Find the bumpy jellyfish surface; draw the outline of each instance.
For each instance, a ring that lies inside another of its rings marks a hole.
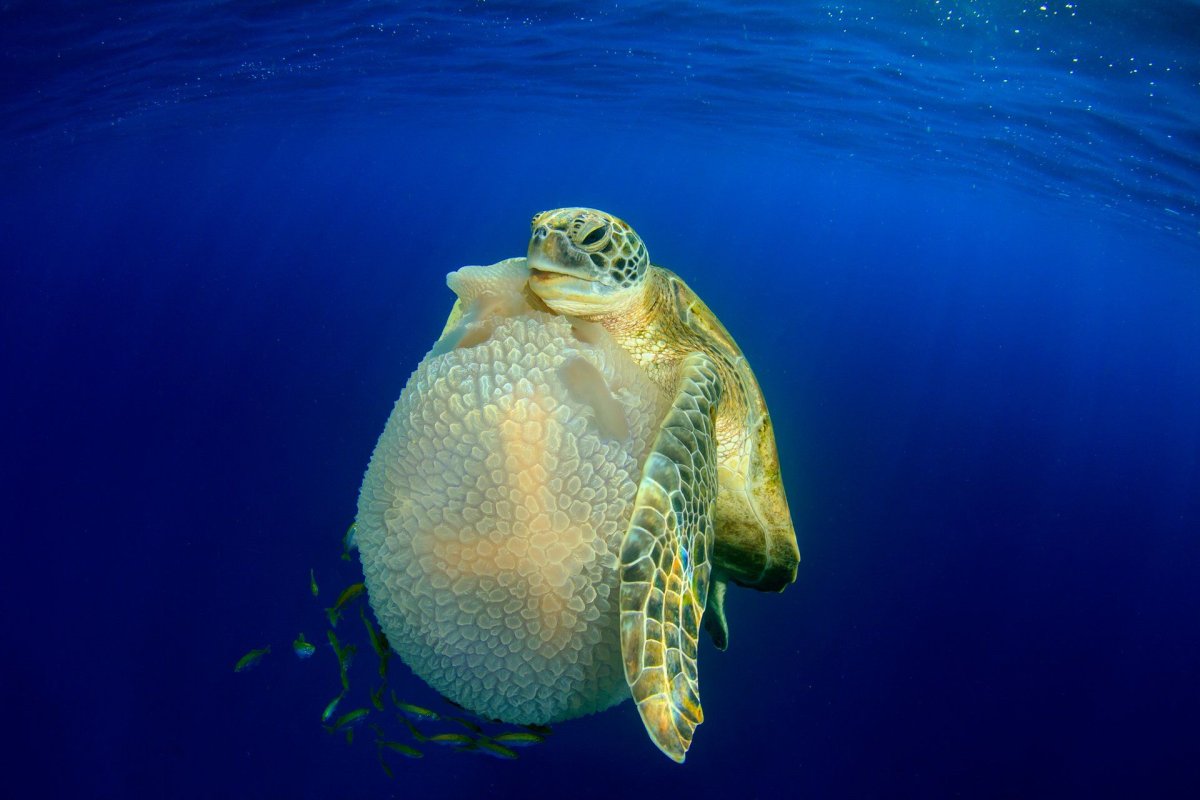
[[[485,717],[516,723],[549,723],[602,710],[629,696],[621,655],[618,605],[620,544],[630,518],[643,463],[663,413],[664,399],[638,365],[600,328],[535,309],[524,289],[528,271],[523,258],[490,266],[463,268],[447,278],[460,302],[445,332],[408,381],[376,446],[360,491],[357,521],[359,551],[371,604],[392,646],[413,671],[444,696]]]

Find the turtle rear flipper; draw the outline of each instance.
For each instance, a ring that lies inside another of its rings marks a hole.
[[[709,592],[706,607],[706,612],[703,618],[704,628],[709,634],[714,645],[718,650],[725,651],[728,646],[728,625],[724,605],[728,583],[722,577],[714,576],[710,580]]]
[[[643,467],[632,517],[621,546],[620,597],[621,644],[626,678],[644,724],[656,745],[672,759],[682,763],[696,727],[702,722],[696,664],[699,631],[709,591],[714,537],[714,514],[717,491],[717,457],[713,426],[722,386],[711,357],[693,352],[681,364],[676,394]]]

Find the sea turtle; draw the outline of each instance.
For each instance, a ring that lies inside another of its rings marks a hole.
[[[726,643],[722,599],[726,580],[765,590],[780,590],[794,579],[798,555],[766,409],[757,383],[729,334],[680,279],[648,261],[645,246],[627,224],[590,209],[564,209],[536,215],[527,257],[459,270],[447,278],[458,299],[441,336],[402,391],[376,447],[360,492],[356,532],[367,591],[381,627],[406,664],[446,697],[484,716],[517,723],[547,723],[598,711],[632,695],[653,741],[671,758],[682,761],[702,716],[695,668],[701,620],[721,648]]]
[[[664,458],[647,463],[635,514],[661,498],[657,486],[678,485],[681,502],[706,504],[708,488],[699,484],[678,449],[681,443],[689,456],[716,466],[717,482],[714,518],[697,522],[702,538],[711,537],[713,567],[706,625],[718,649],[726,648],[728,632],[723,606],[726,580],[761,590],[780,591],[795,579],[799,553],[782,481],[772,426],[762,392],[744,355],[724,326],[695,293],[673,272],[650,263],[646,246],[629,224],[610,214],[589,208],[563,208],[534,215],[527,258],[530,290],[556,312],[601,325],[665,392],[676,396],[675,409],[696,407],[692,394],[708,384],[697,377],[702,373],[714,387],[705,404],[711,405],[712,433],[690,413],[690,424],[673,416],[664,421],[664,433],[681,424],[684,429],[678,442],[662,442]],[[662,714],[689,707],[639,684],[639,675],[658,658],[642,642],[661,638],[659,626],[650,624],[645,592],[622,592],[622,642],[628,679],[647,726],[668,755],[683,753],[654,734],[666,726]],[[656,517],[643,537],[636,517],[622,551],[623,582],[641,577],[638,557],[652,556],[655,566],[654,586],[670,585],[687,561],[661,560],[659,547],[670,551],[693,536]],[[694,637],[694,623],[685,616],[685,632]],[[688,672],[690,690],[695,691],[694,666]],[[683,751],[691,739],[681,733]],[[681,603],[668,592],[668,603]],[[668,680],[679,673],[668,668]]]

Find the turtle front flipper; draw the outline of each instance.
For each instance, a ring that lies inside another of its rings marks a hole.
[[[713,361],[702,353],[691,353],[681,364],[676,394],[643,467],[632,517],[620,548],[621,580],[619,600],[622,650],[626,678],[644,723],[655,744],[674,761],[683,762],[696,726],[703,721],[696,666],[699,631],[709,589],[714,538],[714,514],[717,489],[717,455],[713,424],[722,387]]]

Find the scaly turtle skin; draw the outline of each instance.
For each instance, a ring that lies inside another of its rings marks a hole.
[[[672,272],[650,264],[645,244],[623,220],[593,209],[566,208],[535,215],[528,252],[529,291],[555,312],[601,325],[673,401],[645,463],[632,517],[621,548],[621,640],[627,680],[649,734],[667,755],[681,762],[702,717],[696,671],[697,636],[702,617],[718,648],[728,641],[722,601],[727,580],[758,589],[779,591],[795,579],[799,553],[782,483],[771,424],[761,390],[737,344],[707,306]]]

